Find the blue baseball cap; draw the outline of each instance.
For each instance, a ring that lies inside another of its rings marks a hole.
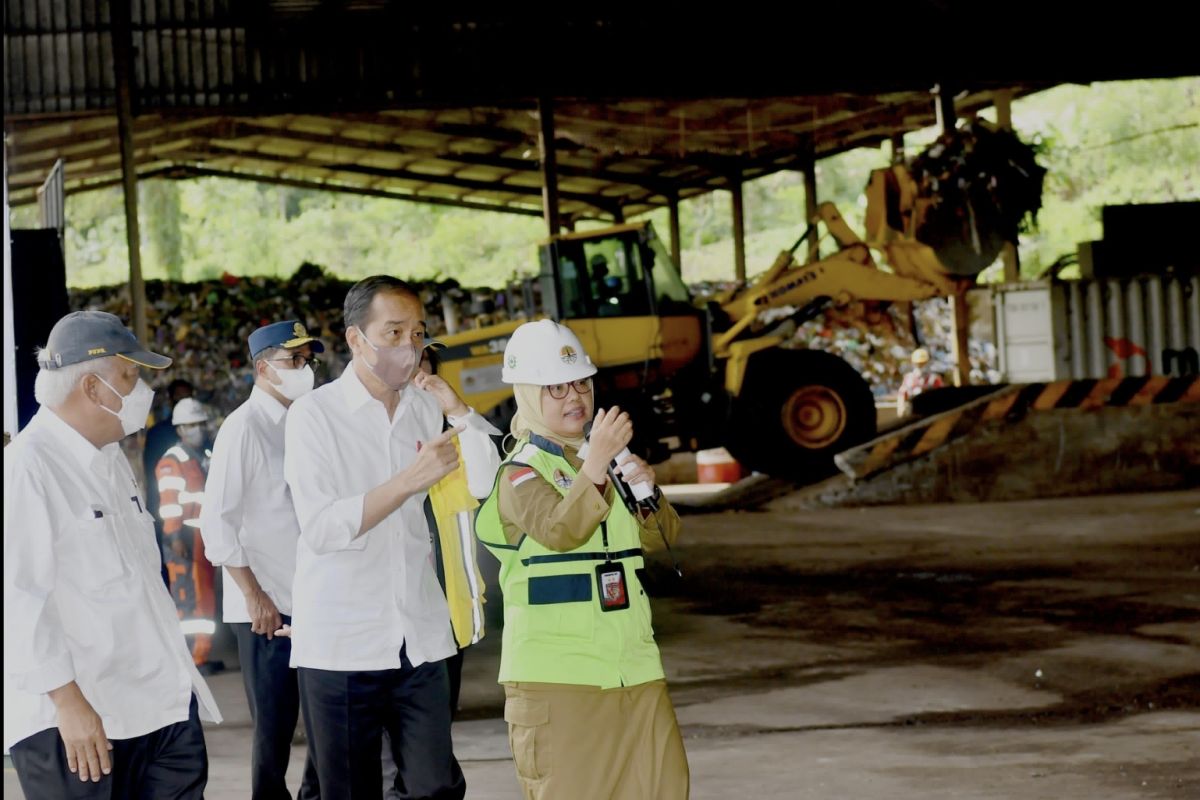
[[[248,339],[249,350],[252,358],[256,357],[263,351],[269,348],[279,348],[290,349],[309,344],[313,352],[320,353],[325,349],[322,343],[316,338],[309,335],[304,325],[297,320],[288,320],[270,324],[259,328],[252,333]]]
[[[59,320],[51,330],[46,346],[47,359],[39,362],[41,368],[51,370],[86,361],[113,356],[119,357],[143,367],[164,369],[172,364],[171,358],[148,351],[118,317],[106,312],[88,310],[70,313]]]

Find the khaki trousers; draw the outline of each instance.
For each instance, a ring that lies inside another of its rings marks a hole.
[[[523,793],[526,800],[687,800],[689,793],[689,770],[680,732],[664,679],[639,685],[603,690],[593,686],[541,683],[506,683],[505,719],[508,723],[510,744]]]

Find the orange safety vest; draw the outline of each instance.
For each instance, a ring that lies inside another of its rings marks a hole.
[[[170,590],[176,606],[184,633],[192,644],[193,657],[197,667],[207,662],[215,629],[216,598],[214,588],[215,570],[206,557],[199,525],[199,519],[204,496],[206,475],[198,457],[186,447],[178,443],[167,450],[156,466],[155,473],[160,500],[159,513],[163,530],[163,556],[168,572]]]

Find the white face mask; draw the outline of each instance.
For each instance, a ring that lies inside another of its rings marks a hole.
[[[275,373],[280,382],[279,384],[273,384],[275,389],[290,401],[295,401],[312,390],[315,382],[315,374],[311,366],[306,364],[302,369],[281,369],[275,368]]]
[[[117,417],[121,423],[123,432],[127,436],[141,430],[145,426],[155,393],[140,377],[129,395],[122,395],[97,373],[96,378],[123,400],[119,411],[114,411],[101,404],[101,408]]]
[[[181,441],[196,450],[201,449],[205,442],[206,438],[206,433],[203,427],[188,427],[178,432]]]

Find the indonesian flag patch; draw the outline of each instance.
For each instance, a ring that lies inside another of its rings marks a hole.
[[[524,467],[509,471],[508,476],[511,483],[514,488],[529,480],[534,479],[537,475],[536,471],[530,467]]]

